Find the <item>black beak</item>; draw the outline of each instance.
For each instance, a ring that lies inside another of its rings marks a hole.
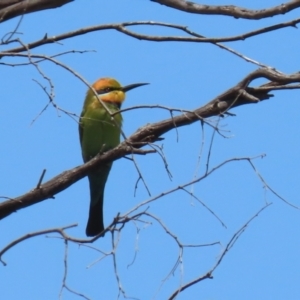
[[[150,83],[137,83],[135,84],[131,84],[124,87],[122,87],[122,91],[126,92],[135,88],[139,87],[140,86],[147,85]]]

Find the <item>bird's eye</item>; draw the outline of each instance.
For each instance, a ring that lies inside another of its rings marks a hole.
[[[103,88],[97,91],[98,94],[104,94],[109,92],[112,91],[112,88],[108,87],[104,88]]]

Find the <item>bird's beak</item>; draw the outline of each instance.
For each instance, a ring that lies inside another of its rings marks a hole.
[[[139,87],[140,86],[147,85],[150,83],[134,83],[136,84],[131,84],[124,87],[122,87],[122,91],[126,92],[135,88]]]

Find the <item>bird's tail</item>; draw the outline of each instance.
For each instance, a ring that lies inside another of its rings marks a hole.
[[[111,163],[107,165],[102,167],[101,169],[91,173],[88,176],[90,188],[90,200],[89,217],[86,229],[86,236],[96,236],[104,230],[103,215],[103,200],[105,184],[111,167]]]
[[[98,199],[99,200],[95,203],[94,204],[91,200],[89,212],[89,217],[86,229],[86,235],[89,236],[95,236],[102,232],[104,230],[103,217],[103,192]],[[105,234],[101,235],[104,236],[104,235]]]

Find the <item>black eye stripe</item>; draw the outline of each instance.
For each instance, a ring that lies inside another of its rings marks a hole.
[[[116,90],[120,90],[120,88],[109,87],[105,87],[107,88],[104,88],[97,90],[97,94],[103,94]]]

